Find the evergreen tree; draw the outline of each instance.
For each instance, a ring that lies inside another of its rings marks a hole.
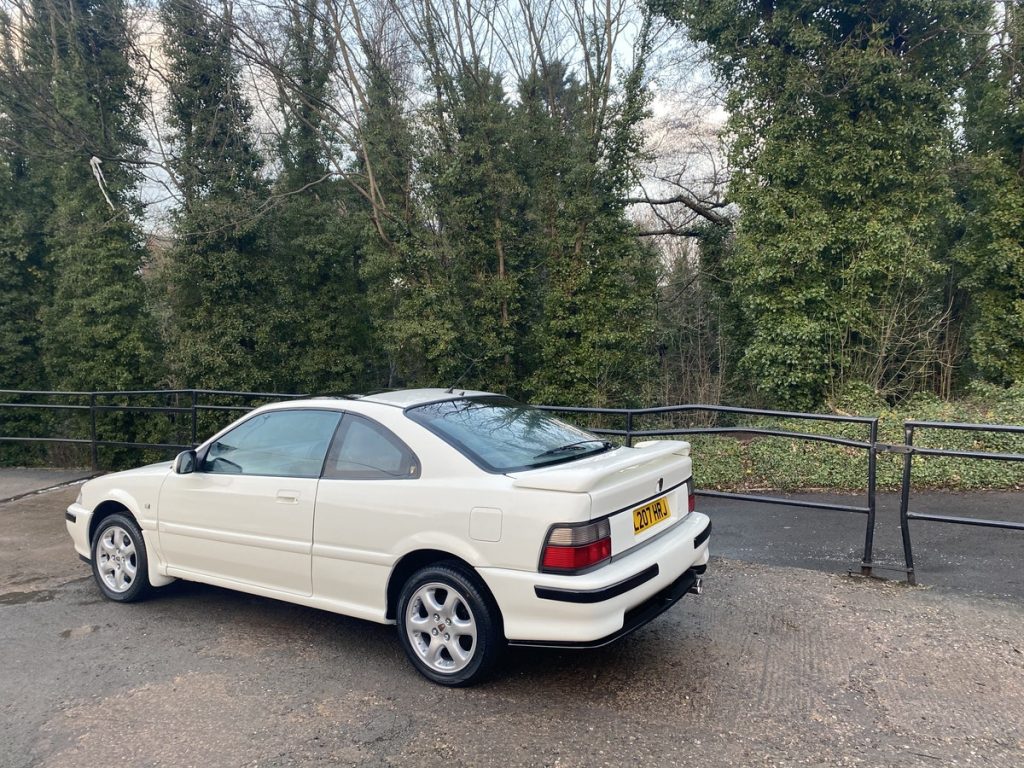
[[[43,312],[43,356],[51,388],[97,390],[134,388],[155,382],[159,376],[153,329],[140,273],[144,252],[136,219],[138,210],[133,193],[138,180],[136,168],[143,142],[138,129],[143,88],[125,53],[130,49],[124,4],[115,0],[75,0],[65,5],[34,3],[33,23],[50,32],[50,90],[54,108],[68,130],[53,139],[49,162],[37,157],[53,193],[53,208],[46,225],[46,246],[55,272],[53,298]]]
[[[42,95],[48,93],[55,59],[50,37],[35,20],[18,24],[0,9],[0,383],[5,388],[45,389],[47,385],[42,349],[41,311],[51,303],[53,291],[53,266],[46,238],[47,224],[54,211],[52,182],[59,149],[48,142],[53,138],[46,117],[55,113],[53,102]]]
[[[521,149],[530,196],[529,220],[534,223],[529,246],[538,260],[538,318],[528,334],[531,362],[527,384],[532,398],[545,402],[621,405],[644,401],[653,389],[655,350],[655,315],[657,292],[657,254],[638,240],[621,201],[637,179],[642,143],[640,125],[645,116],[648,96],[643,81],[648,39],[644,28],[633,71],[629,72],[606,118],[593,113],[604,100],[598,85],[581,85],[561,63],[552,63],[521,85]]]
[[[525,193],[510,154],[515,128],[500,77],[479,65],[467,63],[450,85],[449,99],[435,115],[430,149],[422,161],[420,180],[425,190],[425,204],[432,213],[431,222],[416,246],[431,260],[414,298],[405,308],[410,331],[416,316],[428,316],[432,322],[417,333],[426,357],[434,366],[439,383],[451,384],[465,376],[474,386],[502,390],[516,390],[521,369],[517,362],[521,270],[525,267],[520,226]]]
[[[277,261],[288,266],[281,308],[287,312],[285,333],[292,346],[292,355],[280,364],[289,363],[288,376],[296,390],[307,392],[351,392],[370,384],[369,320],[364,289],[359,278],[360,253],[366,222],[365,207],[346,183],[338,179],[328,156],[335,130],[328,119],[327,104],[330,98],[330,76],[336,56],[334,37],[318,14],[319,0],[296,0],[288,5],[284,29],[286,45],[279,100],[285,127],[278,147],[282,167],[274,191],[278,202],[272,218],[273,231],[272,246]]]
[[[360,222],[359,271],[365,290],[371,329],[372,376],[381,387],[436,383],[435,366],[424,357],[423,330],[432,318],[415,307],[423,298],[416,293],[430,257],[416,241],[423,228],[420,207],[414,202],[413,187],[414,162],[423,141],[414,133],[405,110],[406,94],[394,62],[389,62],[380,50],[367,49],[365,104],[353,150],[357,160],[351,170],[355,183],[346,208],[354,222]]]
[[[286,365],[289,349],[287,305],[282,306],[281,297],[287,293],[289,266],[271,253],[264,217],[270,188],[261,177],[262,161],[251,136],[252,109],[242,92],[238,66],[232,48],[233,28],[228,4],[221,13],[198,0],[168,0],[160,6],[167,63],[168,121],[174,133],[172,166],[182,199],[174,219],[174,245],[169,256],[172,359],[175,377],[180,385],[245,390],[287,391],[293,383]]]
[[[42,238],[33,234],[40,226],[33,220],[30,209],[21,195],[27,191],[26,164],[23,156],[5,141],[0,147],[0,388],[17,389],[41,389],[45,382],[42,365],[39,314],[46,301],[44,251],[41,247]],[[13,130],[9,119],[0,119],[0,134],[8,138]]]
[[[44,302],[46,273],[40,260],[39,237],[32,237],[29,213],[18,193],[26,192],[25,165],[22,158],[4,143],[0,148],[0,389],[45,389],[45,379],[40,350],[41,346],[39,315]],[[0,430],[9,435],[33,435],[45,433],[43,413],[6,409],[0,416]],[[42,452],[41,447],[4,443],[0,448],[0,458],[4,463],[19,464],[32,463]],[[11,129],[8,119],[0,119],[0,136],[9,137]]]

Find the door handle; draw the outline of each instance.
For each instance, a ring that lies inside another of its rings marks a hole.
[[[276,500],[278,503],[297,504],[299,500],[300,493],[297,491],[282,490],[277,493]]]

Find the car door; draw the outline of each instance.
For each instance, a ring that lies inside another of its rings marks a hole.
[[[346,413],[327,457],[317,496],[313,554],[313,588],[316,595],[331,601],[352,615],[379,620],[383,617],[387,581],[392,564],[391,550],[398,539],[421,526],[430,504],[419,482],[420,462],[411,449],[389,429],[368,417]]]
[[[221,436],[202,453],[196,472],[169,475],[161,489],[158,512],[158,532],[161,552],[171,575],[196,578],[203,576],[302,595],[311,595],[311,553],[316,490],[328,447],[342,415],[336,411],[311,409],[290,409],[259,412]]]

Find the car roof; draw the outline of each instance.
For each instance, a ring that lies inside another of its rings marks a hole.
[[[360,401],[377,403],[406,408],[431,402],[459,399],[463,397],[494,395],[494,393],[472,390],[466,390],[455,388],[444,389],[440,388],[422,388],[387,391],[361,397]]]
[[[365,395],[352,395],[340,397],[327,396],[323,397],[298,399],[281,401],[263,406],[264,409],[282,409],[313,406],[355,410],[360,412],[359,404],[385,405],[403,409],[427,403],[460,399],[464,397],[495,395],[494,393],[472,390],[431,388],[419,388],[387,391]]]

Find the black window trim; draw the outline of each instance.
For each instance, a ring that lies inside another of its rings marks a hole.
[[[342,416],[328,445],[323,464],[321,468],[320,479],[325,480],[353,482],[370,482],[416,480],[422,476],[422,463],[417,454],[408,444],[391,429],[377,420],[364,414],[351,411],[340,411]],[[327,463],[336,445],[342,438],[346,420],[352,417],[363,419],[391,436],[414,461],[416,466],[415,474],[397,476],[375,477],[334,477],[326,474]]]

